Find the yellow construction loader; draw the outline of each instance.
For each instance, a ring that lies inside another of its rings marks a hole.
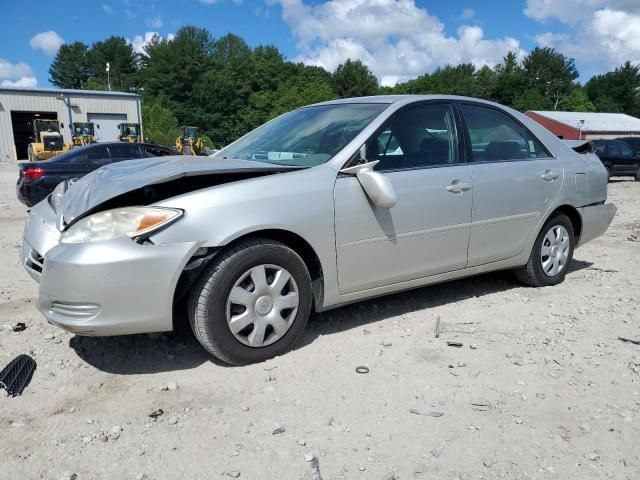
[[[82,146],[97,142],[96,141],[95,130],[95,125],[91,122],[74,122],[72,126],[73,135],[72,136],[72,146]]]
[[[176,148],[180,154],[199,156],[205,155],[205,143],[203,138],[199,136],[199,128],[194,126],[182,126],[180,129],[180,135],[176,140]]]
[[[47,160],[59,154],[69,150],[69,146],[65,144],[60,129],[58,121],[51,119],[35,119],[32,121],[33,131],[32,141],[28,147],[28,158],[30,162],[37,161]]]
[[[141,143],[144,141],[142,136],[141,129],[141,125],[138,123],[122,123],[118,125],[119,131],[118,141],[124,142],[135,143]]]

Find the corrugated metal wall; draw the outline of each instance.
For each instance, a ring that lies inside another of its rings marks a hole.
[[[138,96],[118,96],[75,94],[71,92],[63,94],[58,92],[28,92],[0,90],[0,161],[8,161],[17,160],[14,156],[14,141],[11,117],[11,111],[57,112],[58,121],[64,124],[63,134],[66,143],[71,141],[70,123],[87,121],[87,113],[104,113],[123,114],[127,115],[127,122],[139,122]]]

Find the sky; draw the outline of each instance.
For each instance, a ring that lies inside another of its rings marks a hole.
[[[348,58],[359,59],[370,67],[383,85],[391,85],[432,71],[439,66],[463,62],[494,66],[511,50],[521,57],[537,46],[552,47],[575,59],[583,82],[595,74],[606,72],[628,60],[640,64],[640,0],[287,0],[67,0],[56,4],[35,0],[0,0],[0,86],[50,87],[48,69],[61,44],[80,40],[88,45],[112,35],[124,36],[139,52],[154,33],[169,39],[181,26],[194,25],[207,28],[215,38],[230,32],[241,36],[252,46],[270,44],[278,47],[288,59],[325,67],[331,71]]]

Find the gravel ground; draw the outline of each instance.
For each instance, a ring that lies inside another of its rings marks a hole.
[[[0,326],[0,367],[22,352],[32,355],[39,363],[33,380],[21,397],[0,399],[0,478],[95,479],[233,478],[264,479],[389,479],[393,478],[504,479],[640,479],[640,346],[619,341],[618,336],[639,339],[640,183],[623,180],[610,183],[610,196],[620,209],[608,234],[577,251],[566,280],[561,286],[539,289],[525,288],[516,283],[509,272],[499,272],[394,295],[314,316],[296,351],[261,364],[236,369],[213,362],[190,336],[170,334],[101,338],[76,337],[46,324],[33,307],[37,286],[23,271],[17,259],[26,209],[14,199],[15,165],[0,163]],[[25,322],[27,330],[13,333],[12,324]],[[436,339],[433,330],[439,317],[442,334]],[[354,372],[359,365],[369,366],[368,375]],[[462,348],[447,347],[447,341],[462,342]]]

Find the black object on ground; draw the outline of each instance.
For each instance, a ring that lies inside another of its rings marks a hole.
[[[463,345],[463,343],[459,342],[452,341],[448,341],[447,344],[448,346],[452,347],[461,348]]]
[[[25,388],[29,383],[37,366],[35,360],[26,354],[22,354],[17,357],[8,364],[0,373],[0,387],[4,388],[10,396],[14,396],[21,395]]]
[[[357,373],[362,374],[366,374],[370,371],[368,367],[364,366],[357,366],[355,370]]]
[[[164,414],[164,413],[163,409],[159,409],[153,412],[148,415],[151,418],[156,419]]]
[[[15,332],[20,332],[26,330],[26,324],[23,322],[18,322],[17,324],[13,326],[12,331]]]
[[[618,337],[618,340],[622,341],[626,343],[631,343],[640,346],[640,341],[636,340],[634,340],[622,337]]]

